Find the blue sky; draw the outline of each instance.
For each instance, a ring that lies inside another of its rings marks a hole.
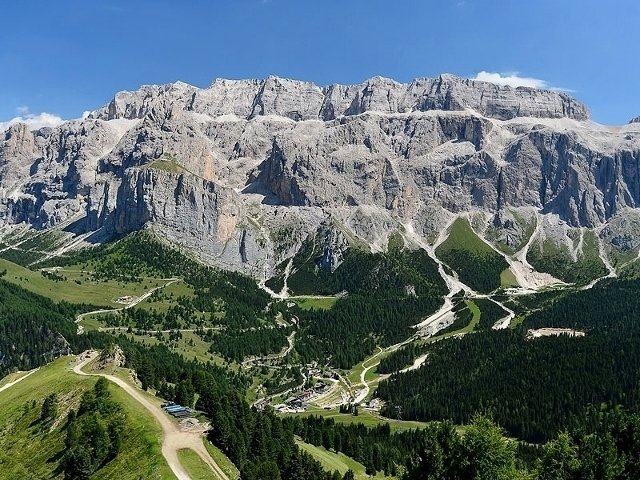
[[[595,121],[619,125],[640,114],[640,42],[638,35],[640,4],[637,0],[544,0],[532,1],[510,0],[179,0],[14,0],[3,2],[0,20],[0,122],[16,117],[38,119],[43,112],[54,117],[75,118],[108,102],[115,92],[151,83],[164,83],[181,80],[204,88],[215,78],[261,78],[270,74],[313,81],[319,84],[360,82],[377,74],[403,81],[447,72],[470,78],[484,72],[536,79],[537,84],[566,89],[589,106]]]

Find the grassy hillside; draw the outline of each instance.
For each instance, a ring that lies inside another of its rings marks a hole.
[[[290,297],[290,300],[296,303],[301,309],[306,310],[316,309],[317,310],[328,310],[332,308],[338,299],[338,296],[325,296],[327,297],[319,296],[315,297],[311,296],[301,296],[299,297]]]
[[[342,476],[349,470],[353,471],[355,479],[366,479],[370,478],[381,479],[394,477],[386,477],[380,472],[374,477],[368,476],[363,465],[342,453],[337,453],[330,451],[323,447],[306,443],[300,440],[295,440],[301,450],[309,454],[315,459],[320,462],[324,469],[329,472],[338,471]]]
[[[446,289],[435,263],[424,250],[407,250],[374,254],[351,249],[345,253],[343,263],[332,273],[320,271],[305,287],[319,288],[318,292],[304,291],[310,293],[330,294],[345,291],[349,294],[339,298],[330,310],[298,310],[294,311],[303,330],[296,339],[296,350],[304,363],[314,360],[324,362],[327,358],[332,365],[347,369],[361,361],[373,352],[376,345],[386,346],[408,338],[413,332],[411,327],[435,311],[441,305]]]
[[[73,357],[62,357],[12,387],[0,393],[0,470],[2,480],[43,479],[62,479],[61,462],[65,448],[66,418],[71,409],[78,410],[83,393],[92,389],[96,382],[95,378],[78,376],[70,370],[69,363]],[[122,445],[116,458],[106,463],[91,479],[103,479],[136,480],[140,478],[151,479],[175,479],[160,452],[161,429],[143,407],[115,385],[111,385],[109,389],[113,400],[121,406],[127,418],[122,436]],[[39,421],[43,400],[53,392],[57,395],[57,419],[51,422],[43,423]]]
[[[73,321],[75,315],[81,311],[83,307],[66,303],[54,303],[48,298],[36,295],[20,287],[0,279],[0,375],[4,375],[16,369],[29,370],[45,363],[62,354],[68,354],[71,347],[68,341],[72,340],[76,332],[76,326]]]
[[[151,288],[160,282],[150,280],[146,282],[140,282],[120,281],[115,279],[109,280],[95,280],[87,273],[83,273],[79,267],[66,267],[56,272],[58,276],[45,277],[39,270],[32,270],[4,259],[0,259],[0,271],[6,270],[7,274],[3,278],[8,281],[40,295],[46,296],[56,301],[66,301],[72,303],[86,303],[94,305],[117,306],[115,299],[127,295],[137,296],[143,293],[146,287]]]
[[[457,272],[460,280],[479,292],[486,293],[493,291],[501,286],[501,275],[508,267],[506,260],[475,234],[467,220],[463,218],[457,218],[451,226],[447,238],[436,250],[436,255],[451,268]]]
[[[354,416],[350,414],[344,414],[340,413],[335,409],[328,410],[316,407],[309,407],[304,413],[288,414],[284,416],[299,417],[317,416],[329,419],[333,419],[336,423],[349,425],[356,424],[360,424],[372,428],[381,425],[389,425],[391,432],[401,432],[411,430],[420,429],[427,426],[427,422],[408,420],[401,420],[382,417],[375,413],[369,410],[361,409],[358,416]]]

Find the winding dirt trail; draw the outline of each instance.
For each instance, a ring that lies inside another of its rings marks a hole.
[[[8,383],[1,387],[0,388],[0,392],[4,391],[25,379],[40,369],[38,368],[35,369],[30,371],[21,377],[14,381]]]
[[[204,446],[202,433],[189,432],[183,431],[160,408],[148,399],[137,389],[123,380],[114,376],[106,374],[90,374],[81,370],[84,366],[97,357],[97,352],[93,352],[73,368],[74,373],[84,376],[102,376],[120,387],[135,400],[145,407],[161,425],[163,433],[162,454],[178,480],[192,480],[178,459],[178,451],[182,449],[191,449],[210,467],[215,478],[219,480],[230,480],[223,470],[218,466]]]
[[[83,313],[77,316],[75,322],[77,325],[77,334],[82,334],[85,328],[78,324],[86,317],[97,314],[108,313],[114,313],[135,307],[136,306],[150,297],[157,290],[163,289],[172,284],[182,280],[183,279],[177,278],[165,279],[169,281],[163,285],[158,286],[151,289],[139,297],[138,297],[130,303],[121,307],[110,309],[101,309]]]

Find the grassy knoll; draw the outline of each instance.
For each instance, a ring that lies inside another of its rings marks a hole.
[[[349,382],[353,385],[359,385],[361,380],[361,374],[364,369],[369,366],[373,364],[374,365],[380,362],[380,360],[391,353],[388,351],[381,351],[380,347],[378,347],[378,350],[372,355],[363,361],[357,364],[346,373],[346,377]],[[365,379],[369,379],[372,371],[374,371],[376,367],[372,367],[365,375]]]
[[[0,387],[2,387],[7,384],[15,381],[27,374],[29,372],[19,371],[21,372],[17,372],[11,373],[0,379]]]
[[[155,160],[148,165],[149,168],[165,171],[176,174],[187,173],[186,169],[180,165],[174,162],[166,160]]]
[[[158,290],[146,300],[140,303],[137,307],[148,310],[154,310],[158,312],[166,313],[169,308],[176,303],[176,300],[180,297],[192,298],[194,294],[194,289],[183,281],[179,281],[170,284],[160,290]]]
[[[298,297],[290,297],[290,300],[296,303],[301,309],[306,310],[316,309],[317,310],[328,310],[332,308],[338,299],[339,297],[334,296],[318,297],[310,297],[300,296]]]
[[[333,472],[337,470],[343,476],[348,470],[352,470],[356,479],[364,479],[373,478],[377,479],[392,478],[384,476],[380,471],[375,477],[367,476],[364,465],[341,453],[336,453],[328,450],[323,447],[315,446],[311,444],[303,442],[302,440],[296,439],[296,443],[302,451],[306,452],[319,462],[326,471]]]
[[[62,269],[57,272],[63,279],[57,281],[44,277],[40,271],[34,271],[0,258],[0,271],[7,269],[7,274],[3,277],[6,281],[17,284],[24,288],[40,295],[48,297],[55,301],[66,301],[72,303],[85,303],[94,305],[119,306],[114,300],[125,295],[138,296],[145,292],[145,287],[153,288],[158,282],[151,279],[141,283],[135,282],[125,282],[112,280],[104,281],[91,280],[88,275],[72,268]]]
[[[460,280],[479,292],[486,293],[493,291],[501,286],[501,273],[508,268],[508,264],[504,258],[474,233],[467,219],[458,217],[450,227],[448,237],[436,250],[436,255],[450,267],[458,273]]]
[[[3,479],[44,478],[51,479],[62,479],[62,473],[59,469],[64,449],[65,431],[65,419],[70,409],[78,409],[82,394],[93,387],[98,379],[79,376],[70,370],[69,363],[74,357],[63,357],[44,367],[29,377],[0,394],[0,403],[3,407],[0,411],[0,469]],[[143,407],[114,384],[110,388],[112,398],[121,405],[127,417],[122,439],[122,447],[117,457],[102,467],[91,479],[107,479],[132,480],[141,478],[174,479],[160,452],[161,429]],[[58,415],[56,421],[42,425],[38,420],[43,399],[52,392],[57,394]]]
[[[99,313],[94,315],[83,316],[81,320],[78,324],[86,331],[98,330],[105,325],[103,323],[100,319]]]
[[[150,168],[176,174],[188,174],[197,176],[180,164],[175,156],[169,153],[165,153],[162,157],[158,159],[153,161],[147,165],[147,168]]]
[[[155,336],[147,335],[127,334],[127,336],[130,340],[147,345],[165,344],[173,351],[182,355],[189,360],[196,360],[202,362],[211,362],[218,365],[226,364],[223,358],[217,355],[208,352],[210,344],[204,341],[194,332],[182,331],[182,338],[174,341],[169,341],[169,333],[161,333],[162,341]]]
[[[471,312],[472,318],[468,325],[454,333],[457,334],[465,334],[473,331],[478,324],[480,320],[481,313],[479,307],[472,301],[470,300],[465,302],[467,306]]]

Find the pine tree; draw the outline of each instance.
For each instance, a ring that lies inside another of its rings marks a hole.
[[[53,393],[46,397],[43,403],[41,411],[40,420],[44,422],[51,420],[55,420],[57,413],[57,397],[55,393]]]

